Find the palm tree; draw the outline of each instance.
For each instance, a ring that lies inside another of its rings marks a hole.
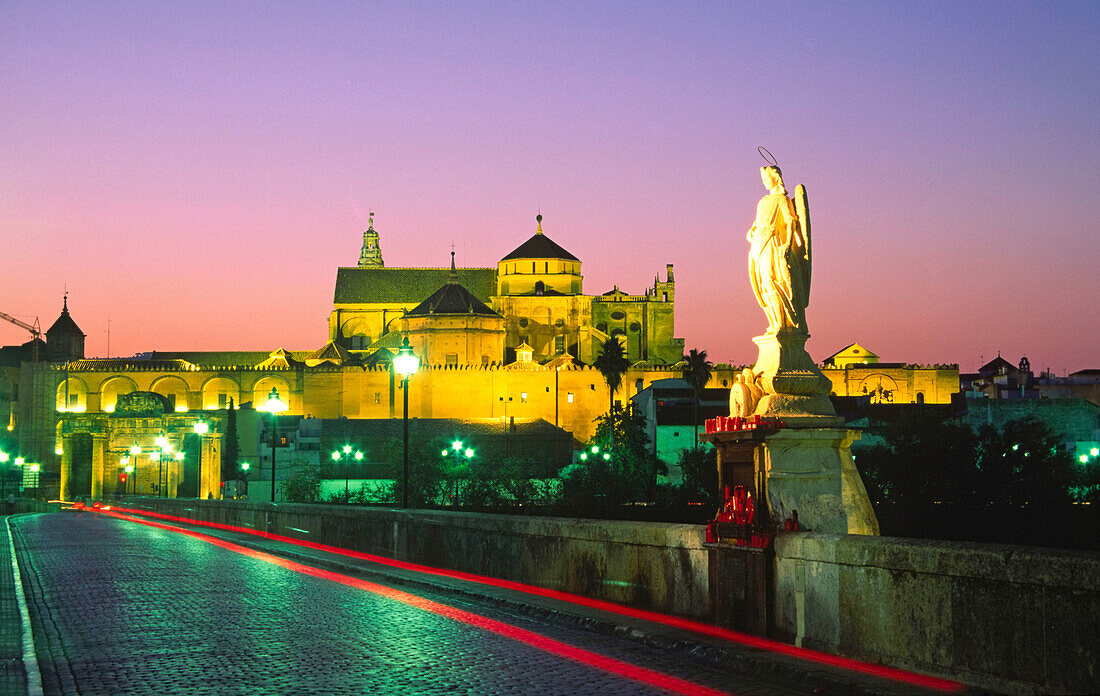
[[[617,336],[611,336],[601,345],[599,353],[592,365],[601,373],[609,388],[609,423],[613,441],[615,432],[614,423],[614,395],[622,383],[623,378],[630,365],[629,360],[625,357],[622,345]]]
[[[683,378],[692,388],[694,397],[693,412],[694,436],[694,446],[698,448],[698,410],[703,390],[710,379],[712,371],[712,363],[707,360],[707,352],[693,349],[684,357],[685,365],[683,369]]]

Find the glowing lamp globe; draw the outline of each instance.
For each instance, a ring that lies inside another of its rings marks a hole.
[[[276,414],[287,410],[288,408],[287,404],[280,399],[277,388],[273,387],[265,403],[264,410],[270,413]]]
[[[404,378],[406,378],[417,371],[419,367],[420,361],[413,351],[406,336],[398,353],[393,359],[393,363],[395,371]]]

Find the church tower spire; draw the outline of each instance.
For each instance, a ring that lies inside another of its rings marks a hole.
[[[359,260],[358,267],[363,268],[383,268],[384,264],[379,243],[379,236],[373,227],[373,211],[370,212],[368,228],[363,234],[363,243]]]

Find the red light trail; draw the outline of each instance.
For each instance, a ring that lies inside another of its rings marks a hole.
[[[237,553],[255,558],[293,571],[327,580],[365,591],[523,643],[548,653],[616,675],[687,696],[721,696],[730,692],[720,691],[566,644],[530,631],[392,588],[354,577],[310,566],[252,549],[206,534],[119,513],[116,509],[103,508],[94,510],[109,516],[189,536]]]
[[[501,588],[574,604],[688,631],[813,662],[947,693],[960,693],[966,691],[966,685],[953,681],[803,648],[687,619],[626,606],[569,593],[502,579],[422,565],[284,536],[247,528],[174,516],[161,513],[116,507],[114,510],[166,520],[238,533],[243,533],[263,538],[406,570]]]

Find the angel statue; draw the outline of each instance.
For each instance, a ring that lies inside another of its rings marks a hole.
[[[750,248],[748,260],[750,281],[755,295],[768,320],[767,335],[792,332],[808,333],[805,320],[805,310],[808,305],[811,273],[811,245],[808,203],[805,188],[797,185],[794,200],[788,197],[780,168],[776,165],[761,167],[762,182],[770,193],[762,198],[758,204],[755,222],[747,234]]]

